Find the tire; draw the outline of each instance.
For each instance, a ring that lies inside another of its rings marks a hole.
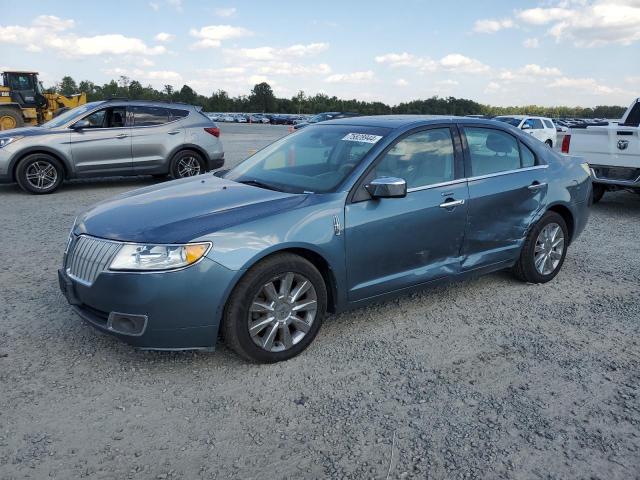
[[[554,147],[553,146],[553,144],[552,140],[549,139],[545,141],[545,144],[550,148]]]
[[[32,194],[48,194],[57,190],[63,181],[64,175],[64,169],[61,163],[54,157],[47,154],[36,153],[27,156],[18,163],[16,170],[16,180],[19,186],[25,191]]]
[[[223,320],[222,333],[225,343],[240,356],[249,361],[259,363],[273,363],[290,359],[305,350],[317,335],[325,315],[327,306],[327,291],[323,277],[313,264],[298,255],[283,253],[271,256],[263,260],[249,270],[235,287],[226,305]],[[305,291],[292,300],[291,299],[305,280],[311,285]],[[291,306],[303,305],[308,304],[307,310],[291,311]],[[273,286],[271,301],[265,294],[268,283]],[[287,291],[285,280],[289,275],[291,280]],[[254,334],[250,334],[250,324],[255,329]],[[288,343],[284,332],[289,332]],[[315,298],[315,312],[312,303]],[[271,343],[267,339],[273,337]],[[289,291],[289,295],[282,293]],[[292,315],[298,319],[293,320]]]
[[[23,127],[24,125],[24,120],[21,114],[17,109],[13,108],[4,107],[0,107],[0,131]]]
[[[185,178],[205,173],[205,164],[201,154],[191,150],[186,150],[177,153],[173,158],[171,162],[171,176],[175,179]]]
[[[551,280],[558,274],[565,260],[569,238],[567,226],[562,216],[554,212],[547,212],[531,229],[525,240],[519,259],[513,268],[514,275],[521,280],[530,283],[545,283]],[[554,244],[549,240],[548,242],[543,232],[549,232],[554,230],[553,226],[559,227],[563,239],[561,252],[558,248],[549,248]],[[542,262],[542,268],[538,268],[536,260],[545,255],[545,252],[552,252],[556,252],[547,254],[547,258],[551,258],[548,263]],[[541,240],[543,244],[538,245]]]
[[[604,186],[599,184],[593,184],[592,189],[592,204],[596,204],[597,203],[601,200],[604,195],[605,191],[606,191]]]

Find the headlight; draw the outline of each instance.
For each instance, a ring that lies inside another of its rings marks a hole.
[[[584,162],[580,164],[582,165],[581,166],[585,171],[586,173],[591,176],[592,175],[592,171],[588,163]]]
[[[200,260],[209,250],[212,244],[208,242],[179,245],[146,245],[126,244],[121,248],[112,261],[109,269],[120,271],[156,271],[171,270],[188,266],[193,264]]]
[[[0,148],[2,148],[22,138],[24,138],[20,136],[17,136],[13,137],[8,137],[0,138]]]

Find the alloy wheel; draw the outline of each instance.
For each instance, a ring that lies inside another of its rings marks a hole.
[[[317,313],[317,296],[315,288],[309,279],[299,273],[287,272],[274,278],[262,286],[252,301],[249,310],[248,327],[251,338],[256,345],[269,352],[281,352],[289,349],[301,341],[309,331]]]
[[[53,165],[47,161],[39,160],[28,166],[25,173],[26,179],[33,188],[39,190],[46,190],[55,185],[58,179],[58,173],[54,165]]]
[[[541,275],[550,275],[556,270],[562,258],[565,246],[565,240],[562,228],[556,223],[549,223],[543,227],[539,234],[535,244],[534,257],[535,268]]]
[[[193,176],[201,174],[201,168],[200,163],[196,157],[192,156],[185,156],[179,160],[177,168],[178,174],[180,178]]]

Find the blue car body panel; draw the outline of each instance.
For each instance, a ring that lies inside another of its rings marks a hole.
[[[541,143],[504,123],[469,119],[393,116],[348,118],[322,123],[382,127],[390,130],[333,193],[313,194],[294,194],[279,192],[205,175],[136,190],[97,205],[78,217],[73,232],[121,242],[158,243],[212,242],[213,246],[204,260],[194,266],[174,272],[160,273],[103,272],[92,286],[74,285],[79,303],[89,308],[75,307],[83,317],[104,330],[90,312],[125,312],[149,316],[149,325],[143,336],[121,338],[141,348],[213,348],[227,299],[246,271],[267,256],[280,251],[292,251],[322,262],[333,302],[330,310],[339,311],[415,287],[508,267],[516,262],[529,229],[551,208],[567,215],[572,240],[581,233],[588,219],[591,180],[578,159],[560,156]],[[352,193],[377,159],[399,136],[434,125],[448,126],[457,133],[458,124],[484,125],[510,133],[536,153],[538,165],[502,174],[471,177],[461,144],[456,153],[456,177],[451,181],[412,190],[403,198],[355,201]],[[442,208],[442,203],[453,199],[465,202],[453,208]],[[529,189],[535,183],[544,184],[543,188]]]

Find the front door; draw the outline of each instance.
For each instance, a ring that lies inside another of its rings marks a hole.
[[[89,126],[80,130],[72,130],[70,134],[71,152],[76,171],[79,176],[132,175],[131,130],[127,123],[127,114],[125,106],[116,106],[97,110],[83,119],[89,122]]]
[[[412,286],[458,273],[460,265],[460,252],[465,231],[468,191],[466,182],[463,178],[461,147],[452,127],[440,126],[407,134],[394,143],[377,159],[374,167],[358,186],[352,201],[345,207],[345,240],[349,301],[355,301]],[[363,185],[377,177],[401,177],[407,182],[408,192],[405,198],[368,199]]]
[[[547,166],[539,163],[531,149],[507,132],[497,129],[468,125],[463,128],[466,141],[467,172],[470,171],[468,182],[469,189],[468,222],[463,251],[464,256],[462,270],[468,270],[500,263],[515,261],[518,257],[524,237],[537,213],[544,207],[547,189]]]

